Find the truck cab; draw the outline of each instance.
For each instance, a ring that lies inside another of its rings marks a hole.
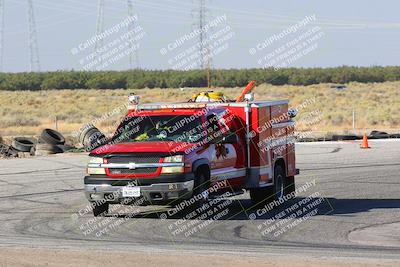
[[[134,199],[142,198],[145,205],[162,204],[171,205],[183,200],[194,199],[199,205],[212,196],[228,191],[238,193],[249,189],[251,198],[256,204],[274,195],[278,198],[294,190],[294,176],[296,172],[294,161],[294,143],[290,143],[290,135],[293,131],[292,122],[288,116],[287,101],[256,101],[232,102],[224,100],[213,101],[146,104],[133,103],[108,143],[92,151],[84,180],[86,197],[93,205],[93,214],[97,216],[106,214],[110,204],[131,204]],[[281,116],[281,121],[274,120]]]

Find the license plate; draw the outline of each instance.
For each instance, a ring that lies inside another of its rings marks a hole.
[[[123,187],[122,190],[122,197],[140,197],[140,187]]]

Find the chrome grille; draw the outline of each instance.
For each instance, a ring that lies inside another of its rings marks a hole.
[[[108,159],[108,163],[157,163],[160,161],[160,157],[150,156],[113,156]],[[109,169],[110,173],[113,174],[149,174],[157,172],[158,167],[152,167],[148,168],[126,169]]]

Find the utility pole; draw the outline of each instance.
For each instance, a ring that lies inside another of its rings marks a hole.
[[[37,38],[36,28],[34,14],[33,5],[32,0],[28,0],[28,12],[29,32],[29,39],[30,59],[30,71],[40,71],[39,52]]]
[[[134,37],[136,36],[132,36],[129,41],[129,47],[130,51],[129,58],[129,64],[131,69],[138,68],[139,68],[139,62],[137,48],[135,50],[135,45],[138,44],[134,41]],[[132,2],[131,0],[127,0],[128,11],[128,15],[131,19],[134,16],[133,11],[133,7]],[[132,31],[132,34],[135,28],[135,25],[134,21],[131,21],[128,28],[128,31]]]
[[[4,47],[4,0],[0,0],[0,71],[3,71],[3,65]]]
[[[102,47],[103,42],[102,38],[98,38],[101,36],[99,36],[104,30],[104,0],[98,0],[97,20],[96,27],[96,40],[94,50],[94,52],[97,52],[98,49]]]

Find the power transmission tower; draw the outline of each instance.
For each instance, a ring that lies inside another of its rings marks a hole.
[[[3,71],[3,67],[4,43],[4,0],[0,0],[0,71]]]
[[[34,14],[33,5],[32,0],[28,0],[28,12],[29,32],[29,39],[30,59],[30,71],[40,71],[39,51],[38,46],[36,28]]]
[[[205,25],[206,26],[207,22],[208,10],[206,7],[206,0],[197,0],[198,7],[192,11],[194,11],[194,16],[197,21],[195,24],[199,31],[199,41],[198,39],[200,63],[199,66],[201,70],[207,68],[207,85],[209,89],[211,86],[211,80],[212,58],[212,54],[211,47],[206,44],[207,34],[204,30]]]
[[[99,35],[104,31],[104,0],[98,0],[97,20],[96,27],[96,38],[94,50],[95,52],[100,48],[101,48],[103,44],[103,40],[102,39]]]
[[[193,10],[194,16],[197,21],[195,24],[200,32],[199,37],[198,43],[199,47],[200,62],[200,66],[199,67],[203,70],[205,66],[205,62],[204,57],[205,59],[204,50],[204,42],[206,38],[206,34],[203,30],[203,29],[206,24],[206,15],[207,11],[206,6],[206,0],[196,0],[198,3],[198,7]]]
[[[131,52],[129,55],[129,65],[131,69],[135,68],[139,68],[139,61],[138,54],[137,49],[139,49],[134,47],[138,44],[134,41],[133,40],[135,36],[132,36],[129,41],[129,48]],[[131,18],[133,18],[134,14],[133,13],[133,7],[132,2],[131,0],[127,0],[128,12],[128,16]],[[135,24],[134,21],[131,21],[128,28],[128,31],[132,31],[131,34],[133,34],[135,28]]]

